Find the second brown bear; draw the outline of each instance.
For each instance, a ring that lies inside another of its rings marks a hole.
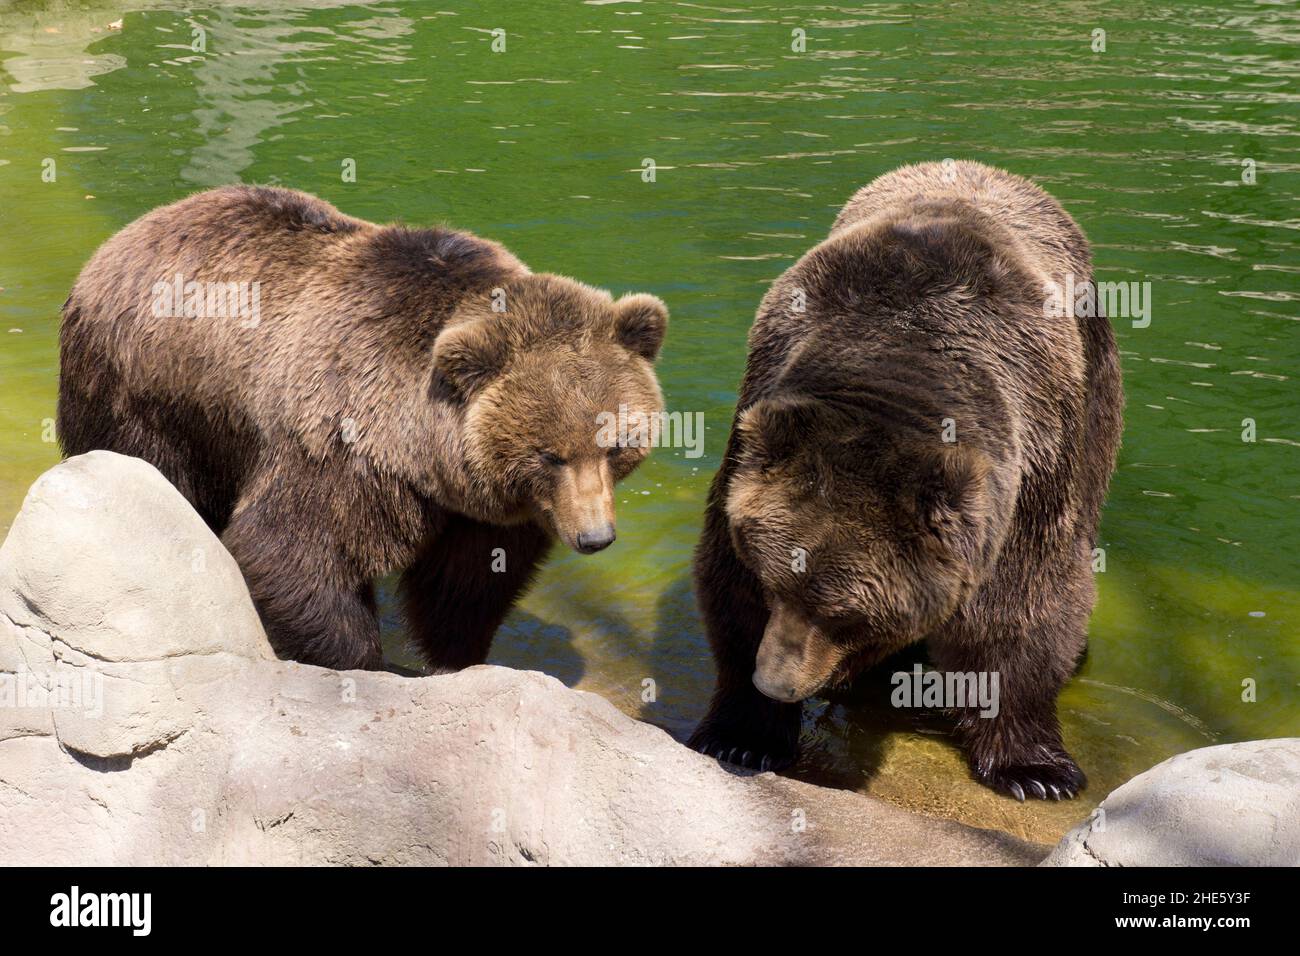
[[[761,769],[782,767],[796,758],[802,700],[861,671],[910,643],[924,640],[944,672],[997,676],[1000,697],[996,717],[970,706],[957,710],[956,731],[978,780],[1018,799],[1072,797],[1085,778],[1063,746],[1055,700],[1083,653],[1095,591],[1091,568],[1100,512],[1120,439],[1123,398],[1114,335],[1106,318],[1048,306],[1055,290],[1086,287],[1093,279],[1088,245],[1079,228],[1055,200],[1021,177],[975,163],[949,161],[901,168],[860,189],[841,212],[829,236],[773,283],[753,325],[733,433],[711,491],[696,566],[697,591],[718,670],[716,693],[691,745],[722,759]]]
[[[353,218],[312,196],[284,189],[233,186],[201,193],[146,214],[106,242],[84,268],[63,310],[58,432],[66,455],[102,448],[148,460],[188,498],[238,561],[272,644],[280,656],[334,668],[377,668],[382,659],[372,580],[400,569],[409,627],[433,669],[451,670],[485,661],[493,634],[555,538],[587,554],[614,540],[613,485],[640,464],[649,449],[602,439],[602,416],[651,417],[663,406],[653,367],[665,333],[668,313],[653,295],[620,298],[560,276],[532,273],[504,247],[466,232],[377,225]]]

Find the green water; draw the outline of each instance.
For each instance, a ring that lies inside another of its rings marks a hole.
[[[1300,376],[1296,55],[1300,23],[1295,3],[1080,2],[932,4],[578,2],[183,5],[164,1],[0,3],[0,533],[7,528],[31,480],[58,459],[43,425],[55,412],[58,308],[97,243],[146,210],[203,187],[237,181],[292,185],[370,220],[446,221],[505,242],[536,270],[562,272],[617,291],[650,290],[667,300],[674,318],[659,371],[670,409],[705,413],[705,457],[663,449],[621,489],[619,543],[595,558],[558,554],[496,642],[493,661],[546,671],[684,737],[702,713],[713,676],[690,590],[689,563],[708,483],[727,435],[752,312],[769,281],[825,234],[838,208],[857,187],[901,163],[949,157],[982,160],[1034,178],[1066,204],[1093,241],[1100,279],[1152,282],[1152,322],[1144,329],[1116,319],[1128,394],[1125,440],[1102,530],[1107,558],[1086,666],[1060,700],[1067,742],[1093,780],[1088,799],[1174,753],[1215,742],[1300,734],[1300,520]],[[970,784],[941,727],[882,707],[886,687],[870,683],[853,695],[809,708],[803,775],[1046,840],[1086,812],[1086,806],[1019,807]],[[391,655],[404,658],[400,621],[389,603],[385,615]],[[193,26],[206,30],[206,53],[190,50]],[[491,51],[494,27],[507,30],[506,52]],[[356,160],[356,183],[341,181],[343,160]],[[806,31],[806,53],[791,50],[794,29]],[[1243,183],[1243,159],[1255,160],[1255,184]],[[1092,50],[1094,29],[1106,29],[1106,51]],[[1242,441],[1244,418],[1255,420],[1256,441]],[[642,181],[644,159],[656,162],[656,182]],[[56,162],[57,180],[42,181],[43,160]],[[1255,681],[1255,702],[1242,701],[1244,679]]]

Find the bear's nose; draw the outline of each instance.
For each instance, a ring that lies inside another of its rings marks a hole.
[[[577,536],[575,549],[584,554],[589,554],[597,552],[609,546],[617,538],[613,524],[607,524],[603,527],[580,532]]]
[[[766,696],[774,700],[790,702],[795,702],[801,699],[793,685],[787,682],[773,681],[769,680],[756,669],[752,677],[753,685]]]

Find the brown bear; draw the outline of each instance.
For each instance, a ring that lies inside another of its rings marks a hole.
[[[148,213],[109,239],[86,265],[64,307],[57,430],[65,455],[107,448],[154,464],[193,504],[238,561],[273,646],[280,656],[338,669],[380,667],[382,660],[372,581],[397,568],[409,626],[433,670],[450,670],[484,662],[494,632],[555,538],[586,554],[614,541],[613,487],[649,453],[634,440],[610,444],[601,413],[652,416],[663,406],[654,368],[668,316],[662,301],[644,293],[621,298],[557,275],[534,274],[504,247],[462,231],[377,225],[348,216],[315,197],[286,189],[233,186],[203,192]]]
[[[958,702],[955,731],[980,782],[1017,798],[1072,798],[1086,780],[1062,744],[1055,699],[1080,660],[1095,594],[1091,565],[1100,512],[1119,444],[1123,398],[1114,335],[1106,318],[1050,308],[1054,290],[1092,283],[1090,250],[1081,230],[1054,199],[1023,178],[976,163],[947,161],[899,168],[860,190],[840,212],[829,236],[776,280],[757,310],[732,435],[711,491],[695,565],[697,592],[718,670],[715,698],[690,743],[722,760],[763,769],[784,767],[796,758],[802,700],[923,639],[944,674],[997,676],[997,716]]]

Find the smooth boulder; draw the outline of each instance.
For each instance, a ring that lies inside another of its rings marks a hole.
[[[1300,866],[1300,738],[1280,738],[1228,744],[1199,749],[1175,756],[1130,780],[1106,797],[1090,818],[1067,834],[1042,865],[1052,866]]]

